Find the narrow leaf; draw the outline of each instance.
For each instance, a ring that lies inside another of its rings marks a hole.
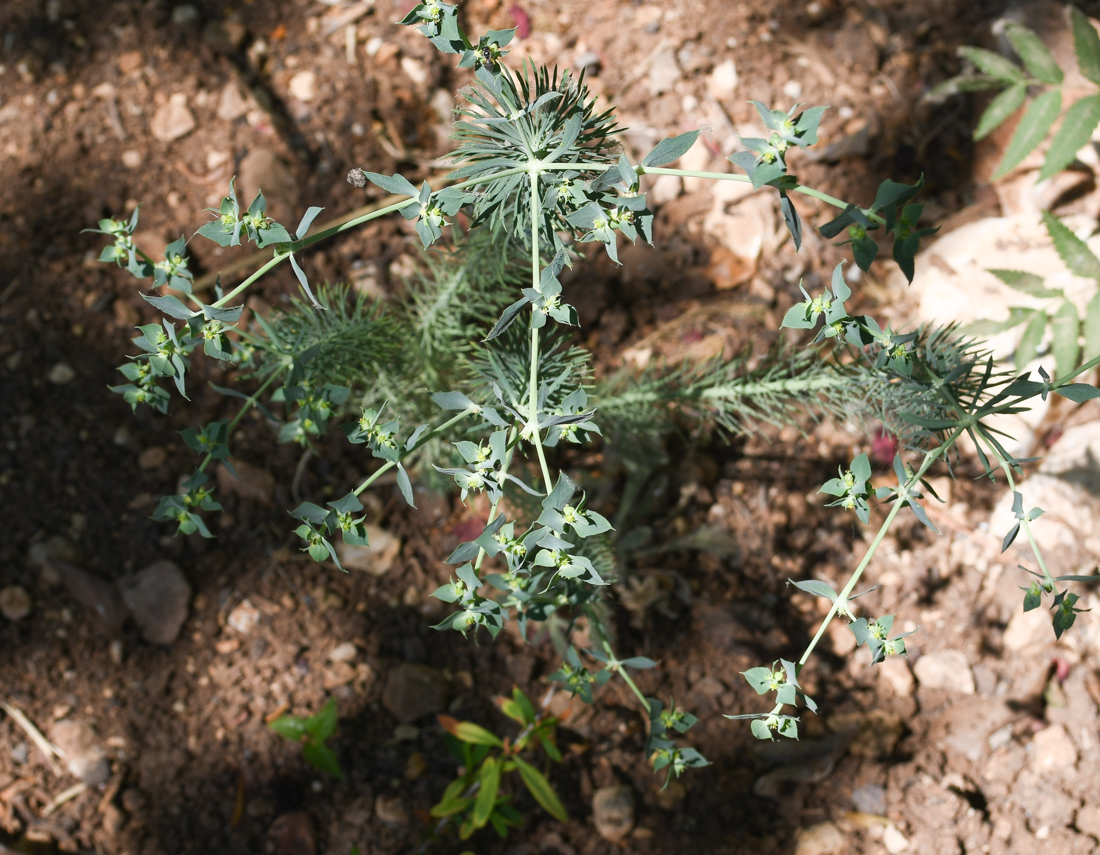
[[[408,473],[402,465],[398,462],[396,480],[403,498],[410,507],[416,508],[412,486]]]
[[[306,275],[298,263],[294,255],[290,253],[290,262],[295,274],[298,279],[301,286],[314,307],[320,309],[324,309],[328,308],[320,304],[310,289]]]
[[[1061,90],[1051,89],[1037,97],[1027,109],[1006,149],[1000,165],[991,178],[997,180],[1017,167],[1046,136],[1061,110]]]
[[[1025,76],[1021,70],[1011,62],[995,52],[975,47],[965,46],[959,48],[958,53],[976,66],[979,70],[992,77],[1011,83],[1021,82],[1025,80]]]
[[[1100,94],[1094,94],[1081,99],[1070,107],[1051,143],[1046,160],[1039,174],[1039,180],[1050,178],[1071,163],[1080,149],[1087,145],[1100,119]]]
[[[1047,211],[1043,211],[1042,214],[1045,225],[1057,252],[1071,272],[1082,277],[1100,280],[1100,261],[1083,240],[1079,238],[1063,223]]]
[[[974,140],[981,140],[1002,124],[1008,117],[1021,107],[1026,99],[1027,85],[1021,82],[1007,87],[994,98],[983,113],[973,134]]]
[[[1095,84],[1100,85],[1100,37],[1086,16],[1076,7],[1070,6],[1070,14],[1076,55],[1079,68],[1083,76]]]
[[[1078,365],[1079,343],[1078,339],[1080,324],[1076,308],[1072,302],[1065,300],[1051,319],[1052,335],[1051,350],[1055,360],[1056,376],[1066,376]]]
[[[1083,335],[1084,341],[1082,357],[1083,362],[1088,362],[1100,355],[1100,291],[1096,292],[1090,299],[1086,305],[1083,327]]]
[[[1054,389],[1055,393],[1077,403],[1081,403],[1087,400],[1100,397],[1100,389],[1092,385],[1080,383],[1073,383]]]
[[[1063,296],[1063,292],[1059,289],[1049,289],[1045,287],[1043,278],[1036,274],[1026,271],[999,269],[989,269],[988,271],[997,277],[1002,282],[1015,290],[1036,298],[1051,298]]]
[[[313,221],[324,209],[322,207],[312,206],[307,209],[295,231],[295,235],[298,240],[304,239]]]
[[[473,810],[471,816],[475,827],[481,827],[485,825],[493,811],[500,784],[501,772],[501,762],[498,758],[490,757],[484,761],[479,776],[480,788],[476,796]]]
[[[499,747],[503,745],[503,741],[490,731],[472,722],[457,722],[450,731],[455,737],[467,743]]]
[[[189,309],[177,298],[173,296],[151,296],[143,293],[142,296],[145,300],[169,316],[179,319],[188,319],[198,314]]]
[[[568,821],[568,815],[558,796],[547,779],[536,767],[516,755],[514,761],[525,785],[541,806],[552,816],[562,822]]]
[[[792,237],[796,251],[800,250],[802,239],[802,227],[799,215],[788,196],[785,192],[780,191],[780,206],[784,221]]]
[[[661,167],[678,159],[689,150],[696,140],[700,132],[696,130],[673,137],[663,139],[641,162],[642,167]]]
[[[1064,74],[1045,45],[1033,31],[1013,21],[1006,26],[1006,34],[1030,73],[1037,79],[1047,84],[1056,85],[1063,81]]]

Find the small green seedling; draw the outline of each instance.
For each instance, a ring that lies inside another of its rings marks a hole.
[[[270,722],[269,728],[284,738],[302,744],[302,756],[313,767],[342,781],[344,776],[335,752],[326,744],[334,734],[337,726],[338,716],[335,698],[330,698],[322,709],[308,718],[284,715]]]

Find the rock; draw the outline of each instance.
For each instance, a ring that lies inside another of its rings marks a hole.
[[[244,116],[255,106],[250,96],[242,93],[240,87],[236,81],[232,80],[225,85],[220,95],[216,114],[218,118],[227,121],[234,121]]]
[[[1033,739],[1034,753],[1031,760],[1032,767],[1041,773],[1060,777],[1073,770],[1078,758],[1076,749],[1071,739],[1062,725],[1057,724],[1045,728],[1036,733]]]
[[[345,642],[329,652],[328,657],[329,661],[334,663],[347,662],[351,662],[357,657],[358,653],[356,646],[350,642]]]
[[[716,66],[707,79],[707,91],[714,98],[719,101],[731,99],[736,89],[738,82],[738,74],[734,60],[727,59]]]
[[[246,598],[232,610],[227,618],[227,623],[234,629],[243,634],[249,634],[259,622],[261,618],[261,611]]]
[[[884,815],[886,811],[886,790],[882,785],[869,784],[852,791],[852,803],[857,811],[878,816]]]
[[[142,66],[143,58],[142,53],[137,50],[125,52],[118,56],[117,63],[120,71],[124,74],[132,73]]]
[[[399,722],[410,723],[443,710],[446,702],[447,686],[442,672],[428,666],[402,663],[390,670],[383,692],[382,704]]]
[[[222,494],[235,495],[247,501],[267,506],[271,506],[275,483],[274,476],[266,469],[243,461],[231,460],[232,467],[240,478],[235,478],[226,466],[219,466],[215,475],[218,489]]]
[[[135,169],[141,166],[143,159],[141,152],[135,149],[131,149],[123,151],[120,158],[124,166],[130,169]]]
[[[150,124],[150,130],[154,137],[163,142],[170,142],[185,136],[195,128],[196,124],[194,117],[188,107],[186,93],[174,93],[165,104],[157,109]]]
[[[853,68],[869,72],[878,70],[879,60],[878,49],[864,22],[854,21],[847,24],[834,35],[833,56],[841,62]]]
[[[574,58],[573,67],[578,71],[583,71],[587,77],[597,76],[602,69],[602,62],[598,53],[594,51],[588,50],[579,54]]]
[[[348,662],[336,662],[324,669],[323,674],[323,686],[326,691],[331,691],[336,688],[347,685],[355,679],[356,675],[356,670]]]
[[[592,804],[593,821],[600,836],[613,843],[620,841],[633,829],[635,821],[635,799],[633,789],[627,786],[613,786],[598,788],[593,795]]]
[[[173,26],[182,29],[197,29],[200,19],[200,13],[197,7],[191,4],[181,4],[174,7],[172,10],[170,19]]]
[[[677,62],[675,54],[672,50],[666,50],[655,57],[651,64],[646,80],[647,88],[652,96],[656,96],[668,91],[672,90],[681,77],[681,71]]]
[[[772,248],[777,224],[774,202],[761,195],[748,198],[736,204],[728,214],[714,208],[704,218],[703,228],[706,233],[714,238],[720,246],[730,251],[740,259],[747,273],[742,281],[747,280],[756,269],[757,261],[765,247]]]
[[[210,21],[203,30],[203,40],[210,48],[219,53],[230,54],[238,52],[242,46],[247,34],[246,27],[238,21],[232,20],[224,21]]]
[[[890,656],[877,666],[879,677],[890,686],[896,696],[901,697],[908,697],[912,694],[914,686],[914,679],[907,659],[903,656]]]
[[[726,247],[718,246],[711,254],[710,262],[705,271],[706,276],[718,290],[729,290],[750,280],[756,269],[755,261],[743,257]]]
[[[305,811],[296,811],[279,816],[272,824],[268,832],[268,840],[274,855],[316,855],[316,841],[313,821]]]
[[[426,86],[430,79],[428,67],[422,62],[412,57],[407,56],[403,56],[400,61],[400,65],[402,70],[406,75],[416,86],[421,87]]]
[[[57,558],[50,558],[45,561],[43,566],[49,568],[50,579],[55,579],[62,584],[71,597],[94,614],[100,629],[111,635],[116,634],[120,631],[125,619],[125,608],[118,590],[111,583],[68,562]]]
[[[27,743],[20,742],[11,748],[10,753],[13,762],[17,765],[22,765],[27,762],[29,755],[29,749]]]
[[[683,182],[679,176],[671,175],[660,175],[655,178],[647,194],[647,199],[655,208],[673,201],[683,192]]]
[[[925,654],[918,659],[913,669],[916,678],[922,688],[933,689],[946,689],[967,694],[975,694],[975,685],[966,655],[960,650],[943,650]]]
[[[976,763],[981,762],[989,753],[991,736],[1017,718],[1012,709],[1003,700],[983,697],[960,698],[934,720],[929,736],[929,741],[949,756],[958,755]]]
[[[139,454],[138,461],[139,468],[145,470],[154,469],[160,466],[166,462],[168,455],[165,448],[158,446],[154,446],[145,449]]]
[[[1003,643],[1006,649],[1012,651],[1022,651],[1043,646],[1056,640],[1053,632],[1050,612],[1044,609],[1037,609],[1027,612],[1022,611],[1022,592],[1014,604],[1013,612],[1003,635]],[[1025,581],[1021,575],[1021,581]]]
[[[47,375],[48,382],[57,385],[64,385],[73,381],[76,377],[76,372],[68,363],[60,362],[53,365],[50,369]]]
[[[22,619],[31,613],[32,603],[30,596],[26,590],[20,586],[13,585],[0,589],[0,613],[7,619],[14,622]]]
[[[262,190],[268,203],[268,214],[279,221],[288,220],[298,214],[298,190],[297,183],[289,167],[273,150],[265,148],[257,148],[250,151],[240,162],[238,187],[245,188],[249,203],[258,190]],[[240,195],[245,195],[239,190]]]
[[[1100,838],[1100,805],[1090,804],[1092,805],[1086,805],[1077,811],[1074,825],[1081,832],[1096,838]]]
[[[342,566],[348,569],[362,570],[376,576],[385,575],[392,567],[401,549],[402,543],[400,539],[377,526],[368,524],[366,528],[368,539],[368,546],[354,546],[340,542],[336,544],[336,550]]]
[[[909,841],[895,825],[892,823],[885,828],[883,835],[883,844],[887,851],[891,855],[897,855],[909,849]]]
[[[399,795],[379,794],[375,801],[374,810],[376,816],[381,820],[389,825],[397,827],[405,827],[409,821],[409,816]]]
[[[85,722],[66,720],[54,723],[49,736],[63,751],[66,764],[70,772],[88,786],[96,786],[106,781],[110,776],[111,770],[105,751],[92,728]]]
[[[28,551],[28,561],[40,567],[43,579],[50,585],[56,585],[61,583],[60,577],[50,565],[50,560],[59,559],[74,564],[79,564],[83,559],[83,555],[76,545],[65,537],[58,535],[54,535],[32,545]]]
[[[831,822],[824,822],[799,830],[794,851],[796,855],[832,855],[842,850],[845,845],[845,837],[836,825]]]
[[[311,70],[303,70],[295,74],[290,80],[288,86],[288,91],[291,97],[303,102],[307,102],[312,101],[315,95],[315,90],[316,74]]]
[[[148,566],[130,578],[120,582],[122,597],[145,640],[155,644],[170,645],[176,640],[187,617],[192,589],[178,566],[171,561],[161,560]]]

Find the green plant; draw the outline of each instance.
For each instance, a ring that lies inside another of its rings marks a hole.
[[[490,824],[501,837],[506,837],[510,828],[521,826],[523,817],[511,804],[512,796],[502,791],[501,786],[505,776],[517,771],[523,784],[543,809],[560,821],[567,821],[568,816],[558,796],[544,773],[535,765],[521,755],[530,748],[540,747],[550,761],[561,762],[561,755],[555,743],[555,735],[558,719],[535,709],[528,697],[517,686],[511,698],[498,698],[497,702],[502,712],[522,727],[514,739],[503,738],[473,722],[461,722],[449,716],[441,715],[438,720],[448,735],[448,745],[461,764],[460,774],[446,789],[440,800],[431,810],[431,815],[440,820],[436,830],[441,832],[448,822],[457,822],[459,839],[467,840],[479,829]]]
[[[618,657],[604,593],[639,542],[614,529],[612,519],[625,528],[662,436],[683,419],[702,421],[729,433],[753,429],[753,422],[797,423],[806,416],[837,412],[883,419],[902,444],[893,464],[896,486],[871,489],[868,457],[862,453],[821,491],[868,524],[873,502],[889,508],[866,553],[840,592],[816,579],[793,583],[833,604],[800,658],[747,670],[745,677],[757,693],[774,697],[771,711],[744,714],[758,738],[796,737],[798,707],[817,708],[798,678],[832,619],[842,616],[875,662],[905,651],[902,636],[890,637],[894,616],[856,617],[853,590],[900,511],[907,509],[928,528],[926,475],[936,462],[950,464],[958,438],[969,434],[990,479],[1000,472],[1014,491],[1025,462],[1009,455],[987,418],[1028,408],[1030,399],[1052,393],[1077,401],[1100,395],[1095,387],[1072,381],[1099,361],[1037,381],[1000,371],[981,346],[950,327],[899,332],[846,308],[853,295],[839,264],[828,285],[787,311],[782,325],[814,335],[801,350],[781,342],[755,367],[743,353],[709,363],[592,382],[588,353],[568,338],[578,319],[561,281],[582,243],[598,243],[616,261],[618,238],[652,240],[652,219],[641,184],[643,175],[673,175],[752,183],[754,190],[775,191],[792,243],[800,246],[803,225],[791,198],[809,195],[841,210],[819,229],[827,238],[844,237],[861,269],[871,267],[883,238],[892,241],[892,257],[908,278],[926,228],[916,198],[922,185],[884,181],[866,208],[801,185],[787,167],[790,151],[814,144],[824,108],[772,110],[754,101],[768,136],[750,139],[731,159],[745,174],[693,172],[669,167],[695,143],[697,131],[663,140],[636,164],[615,150],[613,116],[597,113],[582,80],[529,66],[515,74],[503,63],[512,31],[492,31],[474,44],[459,29],[456,8],[434,0],[416,7],[406,19],[474,73],[456,128],[455,169],[441,190],[357,168],[348,177],[357,186],[373,183],[397,198],[345,224],[308,234],[318,209],[311,207],[293,233],[266,217],[262,194],[243,213],[233,190],[198,234],[227,246],[249,241],[271,249],[271,258],[238,285],[207,303],[194,293],[178,241],[157,267],[131,243],[137,220],[99,224],[116,242],[103,256],[178,293],[145,296],[170,317],[141,329],[139,357],[123,369],[130,383],[116,389],[130,402],[167,409],[166,377],[183,393],[189,357],[198,346],[256,385],[250,394],[219,385],[219,392],[245,401],[235,417],[189,435],[201,460],[179,495],[164,500],[156,515],[208,536],[200,512],[214,509],[206,470],[228,459],[228,443],[245,412],[255,408],[277,426],[279,439],[309,449],[337,418],[352,412],[342,432],[379,462],[347,495],[323,505],[304,501],[291,512],[311,556],[339,564],[340,543],[362,543],[361,495],[389,471],[412,506],[411,470],[452,482],[463,497],[484,492],[490,506],[483,531],[445,558],[454,573],[434,595],[455,608],[436,628],[495,638],[509,619],[526,639],[545,628],[564,660],[553,678],[587,702],[611,678],[624,680],[648,722],[647,758],[671,777],[708,762],[682,739],[694,718],[643,694],[630,672],[655,666],[650,658]],[[426,249],[428,273],[412,285],[412,300],[398,309],[373,305],[338,288],[313,293],[300,259],[312,244],[395,211],[412,222]],[[455,725],[471,761],[442,803],[466,813],[463,828],[511,821],[493,791],[506,764],[526,768],[475,726]],[[551,468],[551,461],[573,459],[559,448],[598,442],[604,426],[613,427],[630,474],[617,507],[595,508],[582,479]],[[269,270],[289,260],[308,300],[228,333],[241,311],[229,305]],[[1046,566],[1031,534],[1031,512],[1018,517],[1040,568],[1025,607],[1052,597],[1057,635],[1073,622],[1076,600]],[[443,231],[463,210],[471,231],[441,249]],[[587,626],[588,646],[573,643],[580,620]],[[465,794],[476,782],[494,796]]]
[[[305,718],[288,715],[282,715],[268,723],[268,728],[288,740],[302,745],[302,757],[317,770],[333,776],[339,780],[343,780],[344,776],[335,752],[327,744],[336,731],[338,716],[335,698],[331,698],[316,714]]]

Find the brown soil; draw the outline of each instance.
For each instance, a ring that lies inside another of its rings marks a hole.
[[[379,490],[375,520],[404,546],[384,576],[319,566],[299,556],[287,515],[297,449],[277,444],[261,423],[248,424],[232,443],[249,485],[225,496],[214,541],[174,538],[148,515],[189,464],[177,430],[232,411],[195,377],[190,407],[174,399],[170,417],[137,412],[110,392],[136,324],[154,317],[127,274],[96,262],[102,240],[78,231],[143,203],[139,243],[154,247],[194,229],[234,173],[261,181],[277,215],[291,222],[311,203],[338,214],[364,202],[343,179],[351,165],[420,179],[447,149],[443,119],[463,78],[418,33],[392,25],[412,2],[378,0],[349,25],[350,2],[199,2],[193,23],[164,0],[16,0],[0,7],[0,223],[0,514],[0,582],[30,591],[33,611],[19,622],[0,619],[0,695],[50,736],[61,720],[90,723],[111,764],[110,778],[47,810],[77,779],[50,765],[9,714],[0,718],[0,850],[144,855],[225,852],[414,853],[427,838],[427,812],[455,772],[433,715],[401,726],[381,700],[400,663],[426,664],[443,672],[451,715],[507,729],[490,700],[517,685],[541,699],[556,657],[550,644],[528,645],[511,632],[480,646],[428,629],[443,613],[427,594],[446,577],[445,556],[484,508],[425,493],[416,515]],[[916,687],[906,666],[873,670],[834,632],[804,679],[824,711],[805,720],[804,741],[774,753],[721,714],[757,711],[760,703],[736,672],[801,650],[816,626],[819,605],[785,587],[787,578],[841,579],[866,548],[866,531],[824,508],[812,490],[870,438],[825,424],[804,437],[790,429],[727,445],[708,435],[678,440],[644,513],[660,544],[708,527],[710,548],[654,552],[634,564],[619,591],[618,652],[662,661],[638,680],[646,693],[671,698],[701,717],[691,739],[713,764],[663,790],[641,754],[646,730],[628,691],[612,683],[590,708],[575,708],[559,736],[566,759],[551,775],[573,820],[562,826],[520,796],[529,824],[504,844],[487,832],[470,844],[479,853],[836,852],[920,852],[1094,852],[1099,832],[1096,657],[1042,642],[1006,656],[1001,636],[1019,598],[1005,576],[998,591],[974,567],[985,540],[977,530],[996,494],[960,480],[943,516],[949,536],[931,540],[920,527],[899,526],[872,567],[870,609],[925,628],[913,648],[961,651],[973,675],[973,689]],[[955,69],[954,47],[979,41],[1000,6],[943,0],[934,4],[697,0],[647,5],[609,0],[470,0],[462,10],[471,31],[531,24],[516,53],[565,66],[589,50],[600,57],[592,85],[620,110],[628,148],[708,123],[716,147],[755,118],[748,100],[833,104],[821,129],[827,142],[868,129],[871,148],[798,167],[805,182],[849,199],[869,199],[881,179],[926,176],[936,212],[957,212],[976,194],[968,175],[970,117],[922,108],[920,94]],[[698,357],[771,336],[801,277],[822,276],[841,256],[810,233],[800,257],[784,242],[737,283],[703,220],[713,201],[690,187],[659,212],[661,252],[625,251],[623,270],[593,259],[591,288],[578,298],[587,337],[608,366],[627,356]],[[132,624],[114,635],[30,560],[32,546],[59,535],[77,545],[76,564],[103,580],[119,580],[163,557],[177,562],[194,591],[181,636],[168,647],[149,644]],[[309,256],[313,281],[375,278],[383,292],[398,292],[393,261],[413,248],[405,225],[388,221],[334,241]],[[306,714],[337,697],[343,783],[320,776],[264,725],[282,710]],[[634,788],[638,824],[622,845],[602,840],[590,820],[593,790],[620,783]],[[360,457],[334,441],[310,467],[301,491],[341,490],[362,474]],[[196,125],[172,142],[156,138],[157,114],[181,95]],[[707,79],[723,59],[736,60],[736,90],[709,95]],[[231,253],[194,242],[200,273],[224,267]],[[228,625],[228,614],[247,599],[260,618],[247,634]],[[280,273],[261,285],[268,303],[295,292],[293,278]],[[897,295],[880,289],[867,307],[901,316]],[[329,652],[349,640],[357,647],[352,663],[330,663]],[[76,374],[64,385],[49,379],[60,362]],[[614,511],[615,482],[603,485],[604,507]],[[430,844],[431,851],[462,851],[448,839]],[[296,828],[317,848],[292,848]],[[820,212],[799,202],[807,223]]]

